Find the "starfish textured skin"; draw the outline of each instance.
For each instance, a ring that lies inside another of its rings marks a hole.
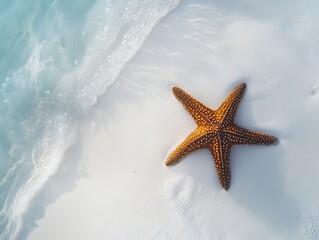
[[[278,143],[278,139],[272,136],[245,129],[238,126],[233,122],[240,102],[245,92],[246,87],[246,83],[239,83],[223,102],[217,110],[212,110],[204,105],[180,88],[174,86],[172,89],[174,95],[183,105],[196,122],[197,128],[191,133],[188,136],[173,152],[171,152],[165,161],[165,166],[172,166],[180,162],[185,157],[193,152],[204,148],[208,148],[212,155],[214,160],[214,164],[218,175],[218,179],[222,188],[229,190],[231,180],[230,163],[230,157],[231,147],[234,145],[270,145]]]

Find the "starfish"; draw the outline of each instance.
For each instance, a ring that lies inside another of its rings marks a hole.
[[[174,86],[172,89],[174,95],[183,105],[196,122],[197,128],[172,152],[169,155],[165,161],[165,165],[170,166],[177,164],[185,157],[191,153],[200,149],[208,148],[213,157],[216,170],[221,187],[227,191],[229,189],[231,180],[230,163],[230,157],[231,147],[234,145],[269,145],[278,143],[278,139],[272,136],[245,129],[238,126],[233,122],[240,102],[244,94],[246,87],[246,83],[239,83],[233,90],[224,101],[217,110],[212,110],[204,105],[180,88]]]

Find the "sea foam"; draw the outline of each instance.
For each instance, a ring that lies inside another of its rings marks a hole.
[[[28,210],[34,196],[41,190],[48,178],[56,172],[66,150],[75,140],[76,120],[87,112],[101,94],[114,82],[127,61],[137,52],[144,40],[158,21],[178,5],[179,0],[150,0],[140,1],[136,0],[104,1],[88,0],[80,1],[48,1],[28,2],[16,0],[8,0],[0,2],[0,79],[1,83],[0,104],[0,239],[17,239],[23,224],[23,216]]]

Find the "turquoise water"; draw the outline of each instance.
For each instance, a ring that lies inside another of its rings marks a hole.
[[[178,5],[179,0],[111,0],[107,1],[89,0],[35,0],[31,1],[13,0],[2,0],[0,4],[0,77],[1,88],[0,95],[0,239],[18,239],[23,223],[23,218],[32,204],[32,199],[45,185],[46,180],[55,173],[65,151],[74,141],[77,120],[81,118],[114,81],[127,61],[134,55],[158,20]]]

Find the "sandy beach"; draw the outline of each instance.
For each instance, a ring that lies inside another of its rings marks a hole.
[[[57,173],[49,180],[44,189],[34,200],[34,211],[25,217],[24,235],[28,240],[83,239],[225,239],[229,240],[272,239],[318,239],[319,223],[319,193],[316,188],[319,177],[319,148],[315,147],[319,139],[319,94],[319,56],[317,39],[319,28],[316,24],[318,3],[306,0],[307,4],[299,1],[263,2],[259,4],[249,1],[241,2],[237,1],[233,4],[186,0],[155,27],[138,52],[122,71],[116,82],[109,88],[85,118],[79,121],[76,144],[66,153]],[[237,146],[232,149],[231,161],[232,181],[229,191],[224,191],[219,185],[211,156],[208,150],[196,151],[174,167],[166,167],[163,162],[168,154],[197,126],[171,92],[172,85],[181,87],[212,109],[216,109],[226,96],[240,82],[247,82],[247,91],[241,103],[236,118],[236,123],[243,127],[276,136],[280,142],[275,146]]]

